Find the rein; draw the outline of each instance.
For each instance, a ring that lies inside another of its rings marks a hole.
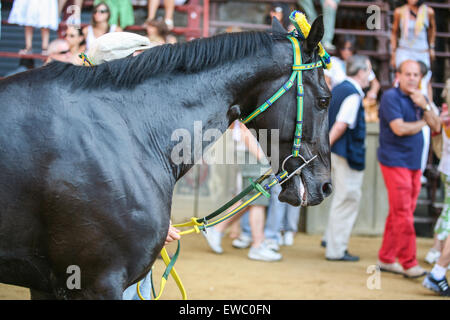
[[[322,59],[316,62],[305,64],[302,63],[301,50],[298,39],[292,35],[286,37],[291,41],[293,48],[294,63],[292,67],[293,71],[289,79],[279,90],[248,116],[240,121],[244,124],[249,122],[273,105],[274,102],[276,101],[291,88],[293,87],[295,80],[297,80],[297,111],[295,131],[292,152],[283,162],[282,169],[282,173],[287,173],[284,169],[285,162],[291,157],[296,158],[300,157],[304,162],[303,167],[317,157],[317,155],[307,161],[300,155],[300,151],[303,127],[303,117],[304,93],[302,71],[310,70],[321,67],[326,67],[325,63]],[[300,171],[298,167],[294,172],[287,176],[283,182],[279,181],[281,184],[292,177],[296,173]]]

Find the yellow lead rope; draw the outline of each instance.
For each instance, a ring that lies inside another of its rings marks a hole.
[[[193,233],[200,233],[200,229],[205,229],[213,226],[229,218],[237,213],[247,206],[252,202],[262,195],[262,192],[257,192],[256,194],[233,210],[221,218],[207,224],[203,222],[199,223],[197,218],[192,217],[190,221],[185,223],[172,225],[177,228],[184,227],[192,227],[191,229],[178,233],[181,235],[185,235]],[[170,272],[176,283],[182,295],[182,300],[187,300],[187,294],[185,289],[179,276],[174,267],[173,267]],[[166,266],[166,267],[170,265],[171,260],[169,256],[165,247],[161,250],[161,255]],[[161,279],[160,290],[158,296],[154,299],[158,301],[162,294],[165,287],[167,281],[167,277],[163,276]],[[140,281],[137,284],[137,293],[140,299],[145,300],[140,291]],[[270,187],[276,184],[276,179],[269,184]]]
[[[201,230],[206,230],[206,228],[211,227],[226,220],[239,212],[263,194],[262,192],[257,192],[256,194],[224,216],[210,223],[200,222],[198,218],[192,217],[190,221],[184,223],[172,225],[177,228],[189,227],[193,227],[191,229],[183,231],[178,234],[185,235],[193,233],[200,233]],[[187,294],[179,276],[174,267],[172,267],[170,273],[174,279],[182,295],[183,300],[187,300]],[[164,274],[161,280],[160,290],[158,295],[154,300],[158,300],[161,296],[166,284],[168,274]],[[165,247],[164,247],[161,252],[162,257],[167,268],[171,262],[170,258]],[[145,300],[140,291],[140,281],[137,284],[137,294],[141,300]],[[266,187],[270,188],[280,181],[274,178]],[[278,179],[283,179],[287,176],[287,172],[283,172]],[[267,171],[270,172],[271,170]]]
[[[182,297],[183,300],[187,300],[187,294],[183,284],[182,283],[181,279],[176,271],[174,267],[170,270],[170,274],[174,279],[181,293]],[[154,298],[154,300],[159,300],[164,290],[167,281],[167,277],[163,276],[161,280],[160,289],[157,297]],[[161,250],[161,255],[166,266],[166,267],[170,265],[171,260],[169,256],[165,247]],[[142,295],[140,289],[140,282],[138,282],[136,287],[137,289],[137,293],[140,299],[142,300],[146,300]],[[153,287],[153,282],[152,285]]]

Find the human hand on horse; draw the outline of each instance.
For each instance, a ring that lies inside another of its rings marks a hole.
[[[170,223],[168,233],[165,242],[164,246],[165,245],[166,245],[173,241],[178,240],[182,237],[179,234],[180,230],[179,230],[171,225]]]

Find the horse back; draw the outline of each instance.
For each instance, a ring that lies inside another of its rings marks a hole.
[[[3,121],[0,132],[0,281],[44,290],[57,271],[64,278],[67,266],[74,260],[85,270],[90,268],[92,256],[106,261],[103,265],[111,267],[110,261],[128,255],[135,255],[133,266],[126,266],[131,269],[148,268],[150,261],[154,259],[164,240],[170,208],[158,199],[143,167],[152,167],[151,160],[146,163],[143,157],[136,148],[124,119],[105,103],[84,92],[69,90],[67,86],[27,79],[26,73],[0,82],[0,117]],[[130,276],[136,280],[136,271],[132,271]],[[152,255],[148,255],[150,248],[154,248]],[[123,257],[122,261],[133,261]],[[140,252],[148,252],[144,257]]]

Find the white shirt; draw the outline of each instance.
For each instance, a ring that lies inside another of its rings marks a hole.
[[[357,115],[363,96],[364,98],[364,93],[360,85],[356,81],[349,77],[344,78],[348,81],[357,89],[358,93],[352,94],[345,98],[342,103],[339,111],[336,117],[336,121],[343,122],[348,124],[349,129],[354,129],[356,125]]]

